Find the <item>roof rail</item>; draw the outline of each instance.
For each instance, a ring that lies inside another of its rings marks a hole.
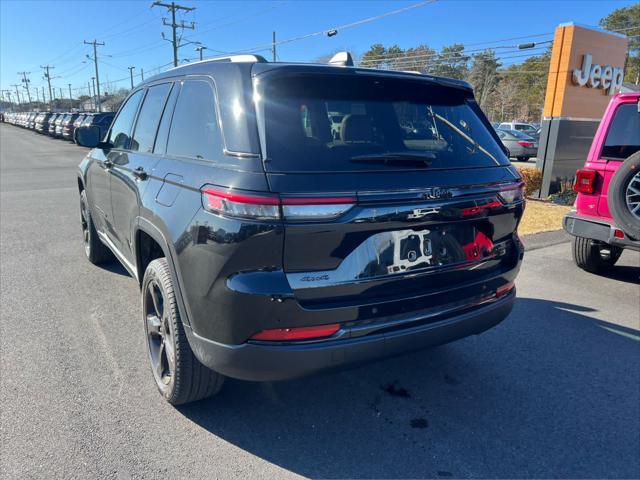
[[[212,62],[232,62],[237,63],[241,62],[252,63],[267,63],[267,61],[264,57],[260,55],[250,54],[239,54],[235,55],[231,55],[211,58],[203,61]]]
[[[267,61],[264,57],[260,55],[246,54],[241,54],[237,55],[231,55],[211,58],[185,64],[174,67],[166,71],[170,71],[187,66],[216,62],[250,63],[267,63]]]

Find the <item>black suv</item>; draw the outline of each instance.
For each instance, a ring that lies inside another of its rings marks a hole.
[[[116,114],[112,112],[106,112],[102,113],[87,113],[80,126],[97,126],[99,130],[100,139],[102,139],[109,129],[113,120]],[[72,139],[75,140],[75,129],[74,132]]]
[[[77,143],[94,148],[79,166],[78,181],[85,252],[91,263],[106,261],[113,253],[142,287],[142,313],[153,374],[161,394],[174,405],[213,395],[220,389],[224,376],[261,381],[282,380],[443,343],[489,329],[509,315],[515,298],[514,282],[524,251],[516,231],[524,208],[522,182],[466,82],[411,73],[322,65],[269,63],[257,56],[240,56],[185,65],[156,76],[136,88],[124,102],[104,140],[95,126],[76,129]]]

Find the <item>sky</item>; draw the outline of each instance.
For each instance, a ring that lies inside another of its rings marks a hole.
[[[566,22],[597,26],[599,20],[615,9],[636,3],[632,1],[601,0],[587,1],[522,1],[436,0],[429,3],[419,0],[399,1],[333,1],[260,0],[256,1],[178,0],[180,4],[196,8],[190,12],[180,12],[177,18],[189,25],[195,21],[195,30],[185,29],[181,42],[199,42],[206,47],[205,58],[224,53],[255,49],[270,60],[272,32],[276,30],[278,61],[309,61],[338,50],[349,50],[360,56],[375,42],[407,48],[424,43],[435,49],[455,43],[463,43],[470,49],[511,45],[522,42],[551,40],[556,25]],[[74,96],[87,93],[87,84],[95,74],[93,61],[85,57],[93,54],[93,47],[82,42],[95,40],[106,44],[98,47],[99,73],[102,90],[130,87],[129,66],[135,67],[134,83],[140,82],[140,69],[144,68],[145,76],[171,67],[172,45],[161,38],[161,31],[170,39],[172,29],[162,25],[162,18],[170,19],[169,13],[162,7],[151,7],[152,1],[97,0],[59,1],[0,0],[0,89],[15,92],[13,84],[21,84],[19,72],[28,71],[31,88],[46,86],[41,65],[51,65],[52,87],[63,88],[65,98],[70,84]],[[534,50],[501,54],[504,66],[524,61],[523,55],[540,53]],[[338,29],[338,34],[330,38],[324,34],[305,36],[317,32],[322,32],[365,19],[380,16],[371,22]],[[198,54],[191,43],[179,49],[179,60],[197,60]],[[419,3],[424,5],[393,15],[383,14]]]

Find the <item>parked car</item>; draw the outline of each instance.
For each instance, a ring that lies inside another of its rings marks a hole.
[[[39,133],[48,133],[50,119],[55,115],[49,112],[44,112],[46,113],[42,113],[37,117],[35,125],[35,130]]]
[[[116,113],[110,112],[105,112],[103,113],[91,113],[86,116],[81,125],[82,127],[94,126],[98,127],[99,131],[99,135],[101,139],[105,136],[110,127]]]
[[[53,136],[55,136],[56,123],[59,119],[63,118],[64,114],[62,113],[55,113],[49,121],[48,135]]]
[[[539,135],[538,130],[540,128],[528,123],[518,122],[501,122],[498,128],[504,130],[515,130],[519,132],[523,133],[534,138],[538,141]]]
[[[26,128],[33,130],[35,127],[35,118],[37,117],[38,113],[39,112],[30,112],[27,118],[26,124]]]
[[[115,256],[142,286],[142,317],[153,376],[160,392],[172,405],[193,401],[219,392],[225,376],[260,381],[282,380],[448,342],[489,329],[508,316],[515,299],[514,281],[524,252],[516,230],[524,208],[521,176],[509,161],[496,134],[475,101],[469,83],[408,73],[333,66],[269,63],[255,55],[192,63],[155,76],[135,88],[124,102],[104,140],[97,125],[76,129],[78,144],[93,148],[79,166],[78,181],[84,248],[88,261],[98,264]],[[331,117],[342,114],[338,139],[331,134]],[[404,124],[422,125],[412,133],[401,129]]]
[[[63,113],[56,119],[55,124],[55,130],[54,137],[58,138],[62,138],[63,122],[67,119],[70,114],[68,113]]]
[[[529,158],[536,157],[538,146],[537,140],[525,134],[515,130],[509,130],[499,129],[496,132],[501,141],[508,151],[508,156],[511,158],[515,158],[519,161],[528,161]]]
[[[79,127],[85,119],[87,115],[86,113],[79,113],[77,117],[76,117],[74,121],[68,124],[68,129],[66,133],[65,138],[75,142],[75,129]]]
[[[73,140],[73,135],[72,137],[73,129],[73,124],[80,114],[78,113],[71,113],[66,115],[61,123],[61,137],[68,140]]]
[[[574,209],[564,217],[563,227],[572,237],[572,252],[575,263],[584,270],[594,273],[600,273],[614,266],[625,248],[640,252],[640,93],[622,93],[612,97],[594,138],[584,168],[576,172],[574,189],[577,193]]]

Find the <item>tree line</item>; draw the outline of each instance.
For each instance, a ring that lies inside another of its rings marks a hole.
[[[368,68],[402,70],[466,80],[473,86],[476,98],[481,108],[492,122],[511,121],[540,121],[542,114],[551,54],[551,46],[519,63],[505,66],[505,61],[511,63],[518,55],[513,50],[501,59],[495,49],[467,51],[463,43],[456,43],[437,50],[425,44],[405,49],[398,45],[386,46],[378,43],[371,46],[360,58],[359,65]],[[625,82],[640,84],[640,3],[634,5],[617,9],[599,22],[600,26],[608,30],[621,32],[628,37],[629,47],[625,68]]]

